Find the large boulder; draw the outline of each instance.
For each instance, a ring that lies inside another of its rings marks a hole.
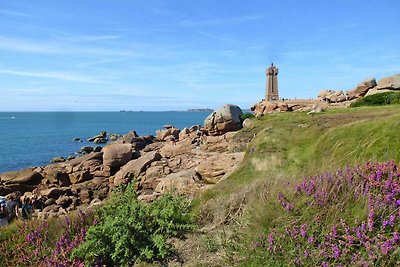
[[[103,138],[96,138],[93,142],[94,144],[98,144],[107,143],[107,139]]]
[[[0,181],[6,184],[17,184],[36,185],[40,183],[40,182],[43,178],[43,176],[32,168],[31,168],[20,171],[14,172],[9,172],[1,174],[0,175]]]
[[[160,141],[165,141],[168,137],[172,136],[176,139],[180,138],[179,137],[180,130],[171,126],[170,128],[165,129],[161,130],[157,130],[156,133],[156,139]]]
[[[386,77],[378,81],[376,88],[376,89],[380,90],[384,89],[393,90],[400,90],[400,74],[399,74],[391,76],[387,77]]]
[[[177,173],[173,173],[166,176],[166,177],[161,179],[160,183],[156,186],[155,191],[158,193],[166,193],[171,191],[175,191],[182,194],[183,193],[188,193],[192,192],[199,187],[199,186],[192,177],[192,170],[184,170]]]
[[[373,88],[369,90],[368,91],[365,96],[368,96],[382,93],[389,92],[399,92],[396,90],[383,89],[379,90],[375,88]]]
[[[64,162],[67,160],[63,157],[55,157],[50,161],[53,163],[57,163]]]
[[[55,188],[50,188],[42,190],[41,190],[39,194],[42,196],[49,198],[57,198],[61,195],[69,195],[72,193],[70,188],[68,187],[53,187]]]
[[[335,91],[329,89],[327,90],[323,90],[319,92],[318,97],[319,100],[326,100],[326,97],[330,95]]]
[[[158,152],[154,151],[153,152],[149,152],[144,154],[144,155],[137,159],[136,160],[132,160],[125,165],[115,174],[114,181],[114,185],[117,186],[125,182],[126,179],[130,179],[132,175],[133,176],[137,177],[140,173],[144,172],[149,167],[152,162],[157,161],[161,159],[161,155]]]
[[[273,102],[266,101],[264,104],[265,107],[264,114],[269,113],[271,113],[278,108],[278,104]]]
[[[123,143],[133,143],[137,137],[139,137],[137,133],[135,132],[137,131],[130,131],[128,134],[124,135],[122,141],[123,139]]]
[[[74,172],[69,175],[69,179],[72,184],[82,183],[82,182],[90,180],[94,177],[93,176],[90,172],[89,170],[84,170],[82,171],[78,171]]]
[[[132,145],[130,144],[122,144],[114,143],[109,145],[108,145],[103,148],[103,163],[105,166],[112,167],[118,167],[122,166],[128,162],[132,159]]]
[[[243,128],[248,128],[252,126],[253,124],[253,120],[250,119],[252,118],[247,118],[243,121],[242,126],[243,124]]]
[[[235,105],[227,104],[213,112],[206,118],[204,122],[204,126],[210,135],[220,135],[230,131],[236,131],[242,128],[241,117],[243,113],[239,106]]]
[[[200,163],[195,169],[197,173],[201,176],[204,181],[210,183],[216,183],[225,175],[232,172],[238,165],[243,160],[244,154],[243,152],[238,152],[236,153],[232,153],[226,154],[216,153],[212,155],[207,155]]]
[[[356,88],[347,92],[349,99],[354,99],[360,97],[365,96],[369,89],[370,89],[376,86],[377,84],[375,78],[371,77],[362,82],[358,84]]]
[[[179,134],[179,140],[182,140],[188,137],[189,137],[190,131],[189,129],[185,127],[185,128],[182,129]]]
[[[169,158],[174,157],[180,155],[189,154],[191,150],[191,139],[188,139],[188,138],[184,140],[177,143],[178,144],[172,143],[168,143],[163,146],[160,150],[160,154],[164,157]]]
[[[89,170],[93,172],[98,169],[101,165],[103,160],[103,152],[92,152],[92,153],[78,157],[60,165],[65,169],[67,173],[71,173],[73,172],[85,170]]]
[[[319,113],[325,110],[323,108],[321,105],[315,104],[311,106],[309,112],[306,113],[308,114]]]
[[[285,112],[290,111],[288,104],[285,102],[280,102],[282,103],[278,103],[278,108],[279,112]]]
[[[264,115],[265,110],[266,108],[264,99],[263,101],[261,101],[255,104],[251,107],[251,109],[253,112],[256,118],[257,117]]]
[[[107,133],[104,131],[101,132],[97,135],[87,139],[87,141],[92,142],[97,139],[106,138]]]

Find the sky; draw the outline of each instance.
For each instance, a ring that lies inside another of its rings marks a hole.
[[[225,0],[148,0],[144,1],[126,0],[82,0],[54,1],[0,0],[0,111],[98,111],[139,110],[148,111],[185,110],[191,108],[216,108],[227,103],[236,104],[245,109],[265,97],[265,69],[272,62],[279,67],[279,93],[282,98],[315,98],[322,89],[347,90],[354,88],[358,83],[371,76],[377,79],[400,73],[400,0],[332,0],[328,1],[312,0],[249,1]]]

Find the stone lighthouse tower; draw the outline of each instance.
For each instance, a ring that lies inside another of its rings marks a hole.
[[[267,101],[272,100],[279,100],[278,85],[278,77],[277,79],[278,72],[278,68],[276,68],[271,62],[271,66],[267,68],[266,73],[267,77],[266,88],[266,98],[265,98]]]

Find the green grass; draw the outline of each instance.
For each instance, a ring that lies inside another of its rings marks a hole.
[[[236,250],[230,250],[228,264],[233,265],[238,263],[233,255],[237,255],[238,251],[246,251],[245,244],[250,242],[259,233],[276,226],[287,224],[295,219],[307,221],[312,218],[316,211],[311,210],[300,218],[292,218],[282,213],[282,208],[276,200],[279,192],[289,195],[293,195],[293,185],[305,177],[328,171],[335,171],[345,166],[370,161],[384,162],[390,159],[400,162],[400,106],[365,107],[350,109],[331,110],[323,113],[309,115],[304,113],[284,113],[274,114],[254,119],[254,125],[244,133],[238,133],[238,136],[257,134],[247,148],[245,158],[238,170],[211,189],[203,193],[198,201],[199,219],[206,230],[217,231],[226,225],[234,229],[240,229],[240,234],[235,237],[240,248]],[[342,207],[331,207],[325,211],[327,225],[339,213],[350,218],[362,218],[367,215],[363,212],[365,203],[347,203]]]

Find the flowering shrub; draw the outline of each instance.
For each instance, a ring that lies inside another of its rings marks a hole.
[[[98,217],[99,222],[89,228],[85,241],[71,254],[75,257],[83,259],[88,266],[130,266],[139,261],[153,261],[166,259],[173,251],[172,246],[168,243],[168,239],[172,237],[178,237],[195,228],[190,214],[189,203],[182,198],[171,196],[173,195],[164,195],[153,202],[148,204],[137,201],[137,194],[132,184],[128,186],[126,190],[123,194],[117,194],[112,197],[104,207],[99,210]]]
[[[86,231],[89,225],[93,224],[93,216],[79,212],[75,218],[65,217],[64,219],[47,222],[30,221],[17,224],[15,229],[9,235],[8,240],[3,240],[0,244],[0,266],[57,266],[61,267],[74,266],[84,266],[83,262],[78,260],[70,260],[70,255],[73,249],[83,242],[86,235]]]
[[[381,164],[369,162],[362,166],[358,166],[340,171],[306,178],[294,188],[295,193],[289,197],[281,193],[276,197],[287,217],[291,218],[287,224],[283,226],[277,225],[265,235],[260,236],[253,244],[253,260],[257,262],[268,262],[278,264],[300,266],[400,266],[400,168],[392,161]]]

